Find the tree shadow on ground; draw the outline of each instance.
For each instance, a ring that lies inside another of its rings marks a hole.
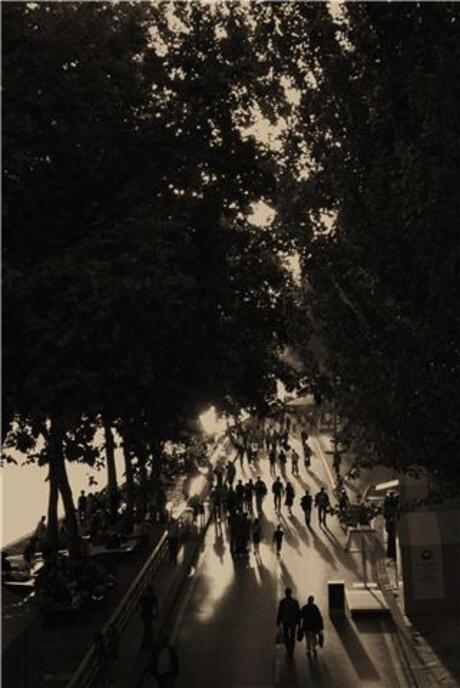
[[[347,618],[330,617],[333,624],[348,656],[360,680],[365,681],[380,681],[380,675],[364,647],[351,621]]]

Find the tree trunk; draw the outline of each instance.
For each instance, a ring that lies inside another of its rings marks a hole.
[[[161,458],[164,445],[164,442],[161,442],[155,439],[151,443],[152,458],[151,473],[151,477],[154,481],[159,479],[161,474],[162,466],[162,460]]]
[[[63,449],[63,432],[54,419],[52,422],[50,445],[51,443],[50,461],[53,465],[53,469],[62,499],[64,505],[69,555],[72,560],[77,560],[80,556],[80,542],[77,517],[71,489],[67,474]]]
[[[47,538],[49,544],[52,549],[57,551],[59,542],[58,527],[58,506],[59,490],[54,461],[50,459],[48,476],[49,488],[48,513],[47,526]]]
[[[138,448],[138,461],[139,479],[142,491],[147,495],[148,489],[148,474],[146,465],[147,461],[147,457],[144,449]]]
[[[134,503],[134,474],[129,447],[124,439],[123,441],[123,453],[125,466],[126,488],[126,509],[127,527],[131,532],[133,525]]]
[[[116,470],[115,459],[115,445],[112,430],[110,424],[105,420],[103,424],[105,435],[106,464],[107,468],[107,488],[110,514],[112,519],[116,519],[118,508],[118,490]]]

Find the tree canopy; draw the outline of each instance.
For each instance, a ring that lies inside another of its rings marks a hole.
[[[456,480],[455,452],[458,443],[459,317],[455,307],[459,289],[456,175],[460,149],[457,119],[459,46],[457,6],[450,4],[347,3],[333,12],[325,3],[12,3],[2,5],[4,32],[4,420],[46,428],[46,419],[55,418],[64,436],[101,419],[126,430],[147,427],[157,441],[176,435],[187,420],[212,403],[218,410],[262,409],[275,393],[277,377],[284,373],[279,354],[288,342],[302,354],[310,387],[335,398],[357,441],[375,460],[408,469],[416,464],[450,481]],[[296,289],[284,261],[286,253],[296,251],[301,259],[302,285]],[[251,217],[261,200],[277,211],[270,227],[258,227]],[[274,138],[253,135],[256,129],[274,133]]]
[[[310,335],[297,344],[304,349],[311,376],[316,377],[329,396],[335,395],[342,413],[370,457],[405,470],[416,465],[458,485],[456,452],[459,442],[459,317],[456,307],[459,295],[459,252],[457,174],[460,151],[457,105],[459,94],[459,8],[452,3],[436,4],[347,3],[333,14],[325,4],[294,3],[273,7],[278,69],[284,72],[298,93],[298,103],[292,107],[292,125],[285,137],[286,152],[291,158],[287,176],[292,192],[284,201],[285,226],[302,257],[304,276],[303,304],[310,323]],[[312,355],[311,343],[321,343],[322,361]]]

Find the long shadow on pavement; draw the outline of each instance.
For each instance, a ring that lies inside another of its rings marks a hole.
[[[279,564],[281,571],[283,583],[283,587],[289,587],[295,591],[296,587],[296,582],[292,577],[290,573],[282,559],[280,559]]]
[[[300,521],[293,513],[289,518],[293,526],[294,526],[299,537],[308,543],[309,539],[309,532],[305,524]]]
[[[380,675],[364,647],[350,620],[346,618],[338,618],[330,617],[333,624],[348,656],[359,678],[364,681],[369,680],[376,681],[380,679]]]
[[[285,540],[287,545],[291,546],[299,551],[300,540],[298,536],[294,533],[290,526],[291,526],[290,519],[292,518],[289,516],[286,517],[283,513],[280,516],[284,531]]]
[[[318,484],[316,485],[322,486],[326,485],[326,481],[319,478],[316,475],[311,469],[307,473],[308,477],[314,482]],[[311,487],[310,486],[302,480],[302,483],[306,485],[307,488]]]
[[[334,569],[337,569],[337,565],[335,559],[328,548],[317,534],[312,526],[310,530],[313,540],[312,547],[316,549],[322,558],[329,562]]]

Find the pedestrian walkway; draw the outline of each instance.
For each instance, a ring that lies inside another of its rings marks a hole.
[[[336,519],[329,518],[328,529],[319,528],[316,511],[312,516],[311,529],[306,528],[299,501],[307,486],[314,495],[323,484],[333,497],[329,477],[319,451],[315,451],[310,471],[301,466],[299,477],[289,477],[295,487],[296,495],[291,517],[284,506],[280,518],[275,514],[270,493],[265,501],[262,521],[263,533],[259,561],[251,554],[248,560],[234,559],[230,554],[227,524],[210,524],[195,572],[185,586],[171,626],[181,665],[177,688],[227,688],[304,687],[345,688],[353,686],[397,688],[407,685],[395,643],[395,632],[390,620],[373,619],[353,621],[349,619],[330,620],[327,605],[327,580],[342,579],[349,585],[363,580],[361,553],[343,551],[345,536]],[[325,619],[325,647],[318,651],[317,659],[308,661],[304,644],[297,643],[293,662],[288,661],[284,646],[275,646],[277,604],[287,586],[291,587],[301,604],[305,604],[307,595],[314,595]],[[256,465],[239,467],[237,477],[247,480],[261,475],[270,489],[272,482],[265,452]],[[271,536],[279,520],[283,528],[285,539],[280,558],[275,557]],[[300,440],[291,436],[290,443],[301,453]],[[374,566],[368,562],[367,577],[375,576]],[[144,688],[151,684],[146,678],[140,685]]]

